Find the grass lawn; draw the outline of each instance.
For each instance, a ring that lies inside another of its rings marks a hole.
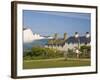
[[[41,68],[48,68],[61,67],[69,67],[82,66],[90,66],[91,65],[90,62],[91,64],[90,59],[73,59],[69,58],[66,60],[63,59],[65,58],[57,58],[55,59],[46,59],[42,60],[44,59],[40,60],[24,60],[23,65],[23,69],[28,69]]]

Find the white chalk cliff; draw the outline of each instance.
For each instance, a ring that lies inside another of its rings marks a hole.
[[[34,35],[32,31],[32,30],[28,28],[25,28],[23,31],[24,36],[23,34],[24,39],[23,37],[24,41],[24,43],[29,43],[33,41],[33,40],[46,39],[46,37],[40,36],[40,35],[35,33]],[[53,37],[49,37],[47,38],[51,38]]]
[[[24,30],[23,31],[23,35],[24,33],[23,37],[24,43],[28,43],[33,41],[33,34],[31,30],[32,29],[26,29]]]

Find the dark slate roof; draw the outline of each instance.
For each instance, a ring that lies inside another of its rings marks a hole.
[[[46,45],[52,45],[50,46],[55,45],[56,45],[60,46],[58,45],[62,46],[66,43],[70,44],[69,43],[75,44],[73,43],[78,43],[78,39],[80,39],[79,40],[81,44],[84,43],[82,44],[89,43],[90,43],[91,39],[90,41],[91,38],[89,38],[91,37],[87,38],[84,36],[80,36],[79,38],[77,39],[73,36],[69,37],[67,40],[61,39],[61,38],[56,40],[52,39],[49,39]]]
[[[29,29],[27,28],[23,28],[23,30]]]
[[[90,37],[88,38],[87,38],[84,36],[82,36],[77,39],[73,36],[69,37],[66,41],[68,43],[78,43],[78,39],[79,39],[81,44],[84,43],[90,43],[91,39],[90,41]]]

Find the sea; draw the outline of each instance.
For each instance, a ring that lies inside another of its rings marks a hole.
[[[32,47],[37,46],[43,46],[47,44],[49,39],[43,39],[39,40],[33,40],[32,42],[28,43],[23,43],[23,50],[28,50],[26,49],[30,50]]]

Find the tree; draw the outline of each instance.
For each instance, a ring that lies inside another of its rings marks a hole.
[[[82,52],[82,57],[85,57],[90,58],[90,56],[91,46],[87,45],[89,46],[86,45],[84,45],[80,47],[80,51]]]

